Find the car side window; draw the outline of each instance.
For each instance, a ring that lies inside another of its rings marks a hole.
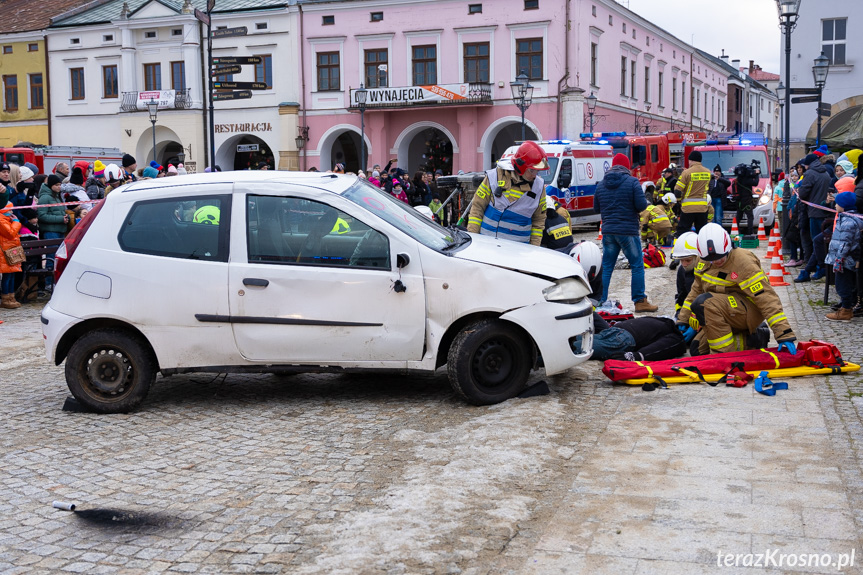
[[[249,263],[327,266],[390,270],[390,251],[388,238],[357,219],[325,203],[298,198],[260,195],[247,195],[247,238]]]
[[[121,228],[117,238],[123,251],[177,258],[228,262],[228,235],[230,227],[230,195],[199,196],[139,201],[132,207]]]

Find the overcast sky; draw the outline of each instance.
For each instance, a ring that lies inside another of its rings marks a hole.
[[[718,57],[724,48],[730,59],[741,59],[741,66],[747,66],[751,58],[766,71],[779,74],[780,69],[781,38],[776,0],[616,0],[623,5],[684,41],[706,52]]]

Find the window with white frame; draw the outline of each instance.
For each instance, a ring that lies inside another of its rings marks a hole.
[[[846,46],[847,18],[839,18],[835,19],[828,19],[822,20],[822,51],[830,61],[830,65],[844,65],[846,62]]]
[[[597,78],[598,56],[598,43],[591,42],[591,50],[590,55],[591,59],[590,72],[590,84],[593,86],[597,86]]]
[[[626,89],[627,77],[628,57],[624,55],[621,58],[621,65],[620,88],[620,95],[625,97],[627,94]]]
[[[660,71],[658,74],[658,103],[659,107],[664,107],[664,72]]]

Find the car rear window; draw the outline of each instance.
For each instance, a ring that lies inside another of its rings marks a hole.
[[[228,262],[228,233],[230,226],[230,195],[213,195],[139,201],[132,207],[118,235],[119,243],[123,251],[185,259],[195,259]]]

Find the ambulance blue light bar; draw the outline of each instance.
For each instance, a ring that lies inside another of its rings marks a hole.
[[[626,132],[595,132],[593,133],[580,133],[579,136],[581,139],[600,138],[609,138],[622,137],[626,136]]]
[[[573,142],[569,140],[551,140],[547,142],[547,144],[552,145],[571,145]]]

